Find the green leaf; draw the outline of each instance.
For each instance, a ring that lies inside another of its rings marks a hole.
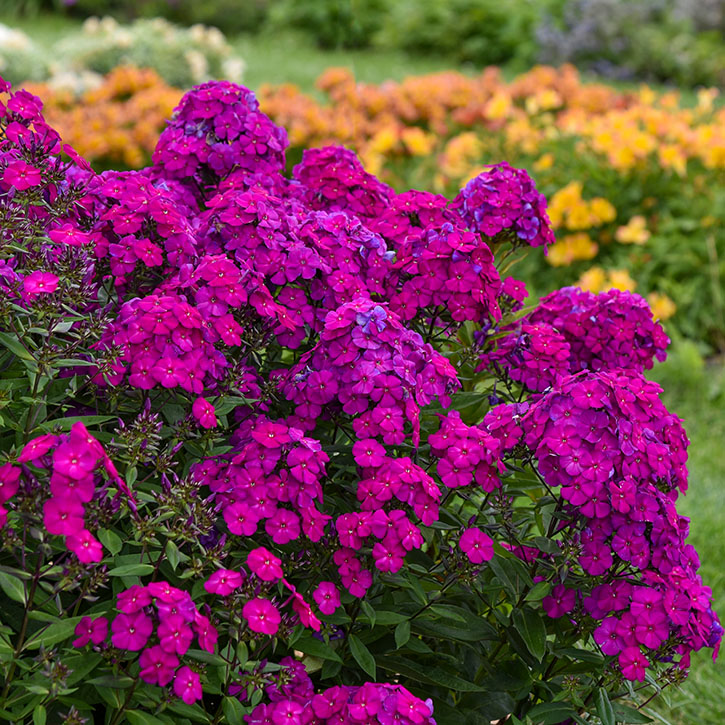
[[[152,564],[130,564],[116,567],[108,572],[108,576],[144,576],[150,574],[155,570]]]
[[[139,710],[130,710],[126,712],[126,717],[131,725],[164,725],[163,721],[162,721],[150,714]]]
[[[615,715],[612,704],[609,699],[607,692],[604,688],[599,688],[596,693],[595,700],[597,713],[603,725],[616,725]]]
[[[226,719],[230,725],[244,725],[244,717],[248,710],[241,704],[237,698],[228,696],[223,698],[222,706],[223,712]]]
[[[67,639],[73,635],[75,628],[80,621],[82,617],[78,616],[76,617],[66,618],[59,620],[45,628],[38,631],[25,643],[23,649],[38,649],[41,645],[47,649]]]
[[[351,654],[361,668],[375,680],[376,676],[376,664],[373,656],[365,645],[360,640],[357,636],[351,634],[348,638]]]
[[[569,704],[565,703],[553,702],[555,703],[542,703],[535,706],[525,714],[537,725],[557,725],[568,718],[572,717],[576,712]]]
[[[98,538],[105,548],[114,556],[122,550],[123,543],[119,536],[113,531],[106,529],[98,529]]]
[[[111,674],[100,676],[86,681],[87,684],[115,689],[127,689],[131,687],[134,681],[133,678],[126,676],[119,676]]]
[[[173,570],[175,571],[180,561],[180,553],[177,545],[171,540],[167,540],[165,550],[166,556]]]
[[[540,581],[529,591],[525,598],[525,601],[532,602],[536,602],[540,601],[549,594],[551,587],[550,583],[545,581]]]
[[[407,643],[410,638],[411,628],[410,621],[406,619],[406,621],[399,623],[396,627],[394,635],[395,635],[396,648],[399,649]]]
[[[463,679],[439,667],[429,667],[402,657],[384,656],[378,658],[377,662],[383,669],[403,675],[424,684],[440,685],[445,688],[461,692],[487,692],[485,688]]]
[[[34,360],[33,356],[27,351],[16,335],[8,333],[0,332],[0,344],[21,359],[30,361]]]
[[[519,560],[496,555],[489,561],[489,565],[498,579],[504,587],[514,598],[518,597],[524,586],[533,586],[533,583],[525,567]]]
[[[377,617],[375,609],[373,608],[367,600],[361,600],[361,606],[362,610],[367,617],[370,623],[372,629],[375,625]]]
[[[9,598],[24,605],[26,604],[26,594],[25,587],[22,581],[8,573],[0,571],[0,587]]]
[[[33,711],[33,725],[46,725],[47,713],[46,708],[42,705],[37,705]]]
[[[228,666],[227,661],[223,659],[220,655],[202,650],[194,649],[189,649],[186,654],[193,659],[214,665],[224,667]]]
[[[614,703],[613,706],[616,721],[629,724],[638,725],[653,722],[653,719],[649,717],[641,711],[631,707],[618,703]]]
[[[310,633],[306,632],[295,642],[294,648],[298,650],[310,655],[323,659],[330,660],[342,663],[340,655],[327,644],[315,638]]]
[[[516,628],[530,653],[540,662],[546,652],[546,627],[541,616],[529,608],[526,608],[514,611],[513,618]]]
[[[375,620],[378,625],[387,626],[395,625],[407,619],[407,615],[388,610],[379,610],[375,610]],[[325,621],[331,621],[327,617]],[[363,617],[359,618],[363,620]]]
[[[58,418],[46,421],[36,427],[47,430],[58,428],[64,431],[70,430],[73,424],[77,422],[81,422],[88,427],[112,420],[116,420],[118,416],[110,415],[91,415],[87,416],[78,416]]]

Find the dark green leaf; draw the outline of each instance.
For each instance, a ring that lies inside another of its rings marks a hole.
[[[16,335],[8,333],[0,332],[0,344],[19,358],[30,361],[34,359],[32,355],[27,351]]]
[[[546,628],[542,616],[527,607],[526,608],[514,611],[513,617],[517,630],[527,647],[530,653],[540,662],[546,652]]]
[[[553,702],[555,703],[542,703],[535,706],[525,714],[537,725],[557,725],[568,718],[572,717],[576,712],[569,704],[565,703]]]
[[[126,717],[131,725],[163,725],[163,721],[145,712],[138,710],[131,710],[126,712]]]
[[[47,718],[47,713],[46,708],[42,705],[37,705],[33,711],[33,725],[45,725]]]
[[[550,583],[545,581],[540,581],[529,591],[525,598],[525,601],[534,602],[540,601],[549,594],[551,587]]]
[[[248,710],[241,704],[237,698],[233,697],[224,697],[222,705],[223,712],[226,719],[230,725],[244,725],[244,717]]]
[[[123,544],[119,536],[113,531],[106,529],[98,529],[98,538],[105,548],[114,556],[121,551]]]
[[[116,567],[108,572],[108,576],[144,576],[150,574],[155,570],[152,564],[130,564]]]
[[[411,630],[410,621],[407,620],[397,624],[394,635],[395,636],[396,648],[399,649],[409,641]]]
[[[0,587],[10,599],[24,605],[26,602],[26,595],[25,586],[22,581],[10,574],[2,571],[0,571]]]
[[[331,646],[315,638],[306,631],[295,643],[294,648],[306,654],[323,659],[330,660],[342,663],[342,660],[337,652],[330,647]]]
[[[131,687],[134,681],[133,678],[126,676],[119,676],[111,674],[97,677],[86,681],[90,685],[115,689],[127,689]]]
[[[75,628],[80,621],[81,616],[61,619],[37,632],[26,642],[23,649],[37,649],[42,645],[47,649],[59,643],[73,635]]]
[[[374,658],[366,646],[361,642],[357,636],[351,634],[348,638],[351,653],[353,657],[363,670],[375,680],[376,676],[376,664]]]
[[[599,688],[596,693],[595,700],[597,713],[603,725],[616,725],[615,716],[612,704],[609,699],[607,692],[604,688]]]
[[[361,604],[361,608],[367,617],[370,623],[372,629],[374,627],[377,619],[376,611],[370,604],[367,600],[362,600]]]
[[[614,703],[613,706],[616,721],[629,724],[636,725],[653,722],[653,719],[649,717],[641,711],[631,707],[618,703]]]

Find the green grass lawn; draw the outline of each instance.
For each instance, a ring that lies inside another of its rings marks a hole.
[[[691,540],[701,556],[703,579],[713,588],[716,609],[725,615],[725,511],[723,486],[725,482],[725,374],[723,363],[705,368],[689,346],[680,346],[666,363],[657,367],[650,376],[664,384],[667,407],[682,417],[691,440],[690,455],[690,491],[679,503],[680,511],[691,518]],[[390,78],[399,80],[406,76],[451,69],[452,63],[443,57],[411,57],[400,52],[376,50],[352,51],[322,51],[304,36],[293,33],[245,36],[229,39],[247,64],[246,84],[254,90],[264,83],[294,82],[307,92],[313,90],[315,80],[323,70],[334,65],[350,67],[360,81],[377,82]],[[722,725],[725,721],[725,657],[713,665],[709,652],[694,656],[691,677],[681,690],[666,693],[650,706],[650,712],[664,723],[672,725]],[[80,23],[69,19],[42,15],[36,18],[22,20],[0,17],[0,22],[19,27],[44,46],[50,44],[62,33],[77,27]],[[458,68],[475,73],[475,68]]]

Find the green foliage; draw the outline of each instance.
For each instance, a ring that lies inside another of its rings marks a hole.
[[[384,23],[387,4],[384,0],[317,0],[313,3],[306,0],[283,0],[272,6],[268,26],[275,28],[289,27],[302,29],[313,36],[321,48],[362,48],[370,46],[374,35]]]
[[[399,47],[412,52],[428,53],[432,51],[449,55],[460,61],[484,65],[499,64],[513,61],[523,65],[532,61],[536,49],[532,41],[534,28],[542,5],[531,0],[514,0],[508,3],[502,3],[495,0],[427,0],[423,2],[412,0],[401,0],[390,4],[390,12],[378,39],[381,45]]]

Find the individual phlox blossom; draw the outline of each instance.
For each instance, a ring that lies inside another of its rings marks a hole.
[[[538,191],[532,179],[525,170],[513,168],[506,161],[491,166],[470,181],[458,194],[450,206],[459,213],[468,228],[493,239],[502,232],[508,232],[515,244],[533,246],[546,246],[554,242],[554,236],[548,215],[545,197]]]
[[[338,589],[332,582],[326,581],[322,581],[318,585],[313,593],[313,597],[323,615],[330,615],[334,613],[340,605],[340,597]]]
[[[248,554],[247,559],[247,565],[252,573],[256,574],[262,580],[268,582],[275,582],[282,578],[283,574],[281,564],[281,560],[264,547],[257,547]]]
[[[646,300],[634,293],[615,289],[596,294],[573,287],[564,287],[542,298],[538,307],[525,318],[532,323],[550,325],[567,342],[570,352],[568,362],[569,373],[573,374],[583,369],[598,370],[622,368],[639,372],[652,367],[654,359],[664,361],[669,340],[660,323],[654,321]]]
[[[131,651],[139,651],[145,646],[153,630],[153,620],[144,611],[139,611],[132,614],[120,614],[115,617],[111,625],[112,636],[111,637],[111,642],[114,647]]]
[[[242,573],[232,570],[222,569],[214,572],[204,584],[204,588],[208,592],[223,596],[227,596],[242,585],[243,581]]]
[[[174,677],[173,686],[173,690],[175,695],[188,705],[192,705],[197,701],[201,699],[203,694],[200,675],[185,665],[178,669]]]
[[[524,302],[528,296],[528,291],[524,282],[510,276],[503,279],[500,292],[499,303],[508,311],[515,312],[523,308]]]
[[[23,279],[23,290],[25,299],[32,300],[40,295],[50,294],[56,291],[59,281],[59,277],[51,272],[44,272],[39,270],[31,273]]]
[[[310,208],[328,211],[344,210],[363,218],[377,217],[387,206],[394,192],[374,176],[365,171],[361,163],[352,151],[339,146],[328,146],[323,148],[304,150],[301,162],[293,168],[293,177],[299,184],[299,196]]]
[[[82,529],[79,533],[66,536],[66,547],[75,554],[82,563],[99,563],[103,558],[103,550],[100,542],[86,529]]]
[[[190,646],[194,636],[194,633],[189,623],[184,615],[180,614],[169,614],[162,618],[158,627],[157,632],[160,641],[160,645],[163,650],[182,656],[186,653]]]
[[[459,540],[459,546],[472,564],[479,564],[492,559],[494,554],[493,547],[493,540],[479,528],[472,527],[465,530]]]
[[[101,617],[93,618],[86,615],[76,626],[74,632],[77,637],[73,642],[73,646],[77,648],[84,647],[90,642],[97,646],[107,638],[109,628],[108,621],[105,617]]]
[[[192,414],[203,428],[208,429],[216,427],[217,423],[214,406],[202,397],[198,397],[194,402],[192,406]]]
[[[156,645],[143,650],[139,658],[139,665],[141,669],[139,675],[143,681],[149,684],[155,684],[163,687],[167,685],[174,679],[174,675],[179,664],[179,659],[174,653],[165,651],[160,645]]]
[[[242,610],[242,615],[247,621],[249,627],[253,632],[270,635],[273,635],[277,633],[281,620],[280,614],[277,608],[268,599],[256,598],[246,602]]]
[[[561,617],[573,611],[576,601],[576,591],[560,584],[553,587],[551,594],[543,598],[542,602],[542,606],[547,615],[553,618]]]
[[[2,177],[2,181],[8,186],[13,186],[17,191],[22,191],[41,184],[42,176],[41,170],[32,165],[27,163],[21,159],[17,158],[12,160],[5,166]]]

